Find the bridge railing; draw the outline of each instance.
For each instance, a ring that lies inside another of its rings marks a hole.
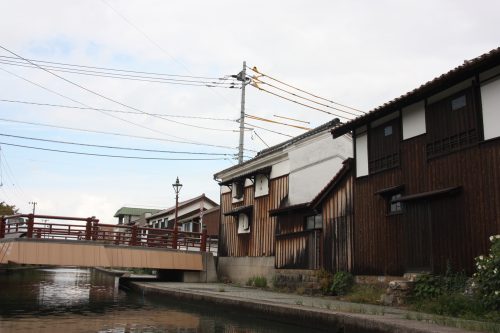
[[[217,252],[217,239],[208,236],[205,227],[201,233],[178,231],[176,236],[174,229],[162,229],[124,225],[102,224],[94,217],[85,218],[26,214],[17,214],[8,216],[2,216],[0,222],[0,238],[15,238],[22,237],[40,239],[69,240],[80,241],[97,241],[116,245],[182,249],[188,251],[203,251]]]

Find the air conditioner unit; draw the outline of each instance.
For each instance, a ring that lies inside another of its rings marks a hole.
[[[250,223],[248,215],[244,213],[240,213],[238,216],[238,234],[241,234],[250,233]]]

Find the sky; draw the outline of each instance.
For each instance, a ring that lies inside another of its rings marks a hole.
[[[282,88],[274,92],[317,108],[297,104],[247,85],[245,102],[247,114],[312,129],[342,114],[344,121],[355,116],[332,109],[339,106],[317,99],[326,106],[291,95],[292,88],[280,85],[270,77],[327,99],[364,111],[369,111],[473,58],[500,46],[500,4],[496,1],[430,0],[408,1],[260,1],[141,1],[89,0],[5,1],[0,2],[0,171],[1,177],[0,200],[15,205],[24,213],[32,211],[29,202],[37,202],[36,212],[40,214],[88,217],[95,216],[107,223],[116,222],[112,215],[122,206],[165,208],[174,206],[175,194],[171,185],[178,176],[182,185],[180,200],[186,200],[202,193],[219,202],[219,188],[213,174],[236,164],[241,96],[241,88],[228,88],[228,76],[238,74],[244,61],[268,76],[263,78]],[[256,152],[303,133],[304,129],[247,118],[245,136],[245,160],[255,156]],[[174,75],[171,84],[103,77],[91,67]],[[42,69],[51,64],[36,62],[37,67],[23,59],[78,65],[94,72],[87,75]],[[139,159],[93,156],[31,149],[26,146],[91,154],[143,157]],[[187,81],[223,82],[226,88],[186,85]],[[128,150],[40,141],[33,138],[82,144],[136,149]],[[184,153],[147,152],[137,149],[172,151]]]

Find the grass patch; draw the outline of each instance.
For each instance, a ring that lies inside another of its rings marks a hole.
[[[358,303],[375,304],[380,304],[381,295],[383,295],[385,291],[385,287],[381,285],[356,284],[352,287],[351,292],[344,296],[341,300]]]
[[[267,279],[263,276],[253,276],[248,279],[246,283],[247,286],[251,286],[259,288],[267,288]]]

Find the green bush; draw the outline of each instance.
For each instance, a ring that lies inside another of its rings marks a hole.
[[[354,278],[352,274],[348,272],[342,271],[338,271],[340,272],[335,273],[333,277],[333,281],[330,290],[334,295],[344,295],[348,292],[349,292],[352,287],[354,283]]]
[[[318,270],[315,275],[318,279],[321,288],[321,292],[324,294],[329,294],[330,292],[331,286],[333,282],[333,274],[325,269]]]
[[[482,255],[475,259],[477,272],[473,274],[473,287],[485,306],[492,310],[500,310],[500,235],[490,236],[491,246],[488,256]]]
[[[267,280],[265,277],[261,276],[253,276],[248,279],[246,283],[247,286],[252,286],[260,288],[267,288]]]
[[[445,275],[424,274],[417,277],[412,293],[412,297],[416,300],[429,299],[434,299],[446,294],[460,293],[464,291],[467,283],[467,277],[464,273],[454,272],[449,264]]]

